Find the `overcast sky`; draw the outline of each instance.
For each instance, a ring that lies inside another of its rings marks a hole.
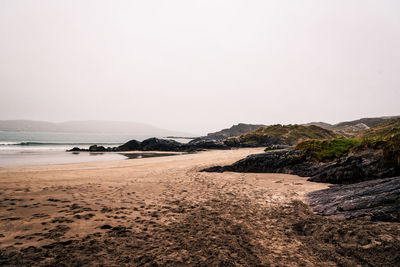
[[[96,119],[143,122],[164,128],[202,134],[223,128],[239,122],[272,124],[277,123],[300,123],[312,121],[336,122],[371,116],[400,115],[400,1],[369,0],[293,1],[240,1],[228,0],[192,1],[188,0],[144,1],[54,1],[30,1],[0,0],[0,119],[27,119],[57,121]]]

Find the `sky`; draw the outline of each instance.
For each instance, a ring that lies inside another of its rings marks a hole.
[[[213,0],[120,1],[82,0],[59,1],[55,0],[0,0],[0,119],[28,119],[58,122],[73,120],[109,120],[143,122],[163,128],[199,134],[215,131],[240,122],[265,124],[322,121],[333,123],[365,117],[400,115],[400,1],[372,0],[261,1]]]

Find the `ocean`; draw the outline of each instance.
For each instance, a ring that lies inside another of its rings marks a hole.
[[[0,167],[11,166],[21,166],[34,165],[55,164],[70,163],[99,161],[116,160],[132,158],[134,156],[115,153],[92,153],[86,152],[74,153],[65,151],[74,147],[87,148],[92,144],[102,145],[106,147],[111,146],[118,146],[130,140],[135,139],[141,141],[152,136],[137,136],[129,134],[101,133],[71,133],[49,132],[34,132],[20,131],[16,132],[10,131],[0,131]],[[151,154],[144,154],[145,157]],[[139,154],[137,157],[141,157]]]

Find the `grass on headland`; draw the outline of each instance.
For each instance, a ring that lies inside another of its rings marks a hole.
[[[379,139],[389,138],[394,136],[400,133],[400,118],[396,119],[392,119],[380,124],[377,126],[367,130],[365,132],[361,133],[359,137],[363,139],[371,139],[369,138],[377,139],[381,138]]]
[[[334,160],[342,157],[347,155],[352,149],[360,144],[360,139],[350,139],[338,138],[340,139],[326,140],[307,140],[300,143],[296,145],[296,148],[304,154],[309,157],[313,160],[320,162],[324,162]]]
[[[328,140],[306,140],[297,144],[296,148],[301,151],[305,155],[318,162],[325,162],[335,160],[347,155],[351,152],[357,153],[368,150],[382,150],[385,162],[392,164],[396,164],[400,165],[400,119],[393,119],[380,124],[370,129],[365,131],[356,138],[352,138],[348,139],[344,138],[340,138]]]
[[[240,137],[230,138],[226,141],[227,145],[238,143],[243,145],[254,146],[258,146],[273,142],[279,143],[288,144],[292,145],[296,143],[300,140],[317,139],[331,139],[339,137],[337,134],[330,130],[324,129],[320,127],[312,125],[311,126],[295,125],[283,125],[277,124],[269,126],[260,128],[255,131],[245,134],[241,135]]]
[[[380,136],[374,137],[362,138],[360,144],[354,148],[354,151],[360,151],[368,149],[377,150],[379,149],[383,151],[383,154],[386,161],[400,165],[400,132],[396,133],[398,134],[393,134],[389,136]]]
[[[326,162],[335,160],[348,155],[351,152],[360,152],[368,150],[382,150],[385,161],[389,163],[400,164],[400,132],[391,136],[381,137],[360,138],[324,140],[306,140],[296,145],[296,148],[313,160],[319,162]]]

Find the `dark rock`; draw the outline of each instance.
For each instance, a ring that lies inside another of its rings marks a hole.
[[[203,137],[198,137],[191,140],[188,144],[197,142],[205,140],[216,140],[211,138],[210,138],[206,136],[201,136]]]
[[[154,138],[150,138],[140,142],[136,140],[131,140],[124,144],[117,147],[106,147],[95,145],[90,146],[89,149],[81,149],[77,147],[66,151],[72,151],[70,152],[79,151],[102,152],[108,151],[106,152],[134,151],[162,151],[185,152],[198,151],[204,149],[231,149],[221,141],[213,140],[206,138],[198,138],[189,142],[190,143],[184,144],[173,140]]]
[[[386,162],[382,156],[377,153],[367,153],[365,154],[350,156],[340,159],[335,162],[326,164],[322,166],[312,174],[312,176],[309,181],[339,184],[348,184],[379,178],[385,178],[400,175],[400,166],[394,163]]]
[[[229,167],[231,166],[215,166],[211,167],[201,170],[201,172],[217,172],[221,173],[227,171],[232,171],[234,170],[229,170]]]
[[[244,159],[240,160],[233,164],[229,166],[223,166],[225,167],[218,166],[205,169],[202,171],[211,172],[221,172],[225,171],[244,172],[267,173],[279,173],[296,174],[302,176],[309,176],[318,168],[317,164],[311,162],[307,162],[300,152],[296,150],[280,150],[260,154],[256,154],[250,155]]]
[[[94,151],[92,152],[97,151],[97,147],[99,146],[95,145],[92,145],[89,147],[89,151]]]
[[[369,216],[372,220],[389,221],[393,221],[400,222],[400,177],[392,177],[394,178],[379,179],[368,181],[347,185],[334,186],[330,188],[313,192],[307,195],[309,203],[314,211],[322,215],[332,215],[346,219],[365,216]]]
[[[267,135],[250,135],[246,141],[244,141],[239,137],[234,138],[230,138],[224,141],[225,144],[230,147],[261,147],[266,146],[266,147],[274,145],[282,145],[286,144],[284,139],[271,136]]]
[[[118,151],[131,151],[140,150],[141,148],[141,143],[139,141],[135,140],[131,140],[126,143],[118,147],[117,148]]]
[[[202,171],[211,172],[221,172],[226,171],[241,172],[282,173],[293,174],[305,177],[310,177],[308,181],[338,184],[349,184],[374,179],[392,177],[400,175],[400,167],[397,163],[387,161],[378,153],[368,153],[357,155],[349,156],[330,163],[322,164],[317,163],[304,156],[301,152],[294,149],[289,149],[285,150],[277,150],[264,153],[251,155],[228,166],[217,166],[205,169]]]
[[[141,143],[141,150],[146,151],[183,151],[184,149],[183,144],[175,141],[173,140],[162,139],[154,138],[150,138],[145,140]]]
[[[101,146],[93,145],[89,147],[89,151],[92,152],[102,152],[106,151],[106,148],[103,146]]]
[[[225,145],[223,141],[220,141],[208,139],[196,139],[189,142],[189,143],[184,146],[188,147],[190,149],[231,149],[226,145]]]

